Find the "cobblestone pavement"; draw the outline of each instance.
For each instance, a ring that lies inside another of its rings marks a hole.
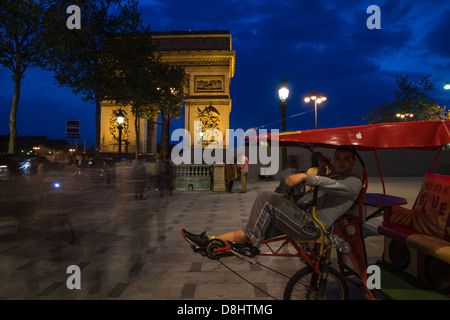
[[[65,200],[59,212],[67,215],[75,232],[76,241],[72,244],[67,243],[62,235],[55,212],[46,208],[36,209],[31,218],[33,225],[18,232],[16,217],[2,213],[0,220],[0,299],[137,299],[141,300],[166,299],[174,300],[183,299],[231,299],[238,300],[281,299],[288,279],[257,264],[253,265],[235,257],[222,258],[221,262],[209,259],[193,252],[180,234],[180,229],[185,228],[193,232],[207,230],[210,235],[244,226],[253,201],[260,190],[275,190],[278,182],[249,182],[248,193],[240,193],[240,184],[236,182],[233,194],[208,191],[176,191],[171,195],[160,196],[159,191],[146,191],[144,200],[135,200],[131,184],[127,183],[124,172],[115,187],[99,186],[72,192]],[[420,188],[421,178],[387,179],[387,192],[392,186],[392,194],[405,196],[406,191],[411,205]],[[289,277],[304,265],[297,259],[291,258],[260,257],[260,262]],[[379,219],[367,227],[366,246],[370,262],[378,260],[382,252],[383,239],[374,232]],[[79,266],[81,273],[81,288],[69,290],[66,281],[71,275],[66,269],[72,265]],[[223,263],[265,292],[269,293],[271,297],[247,283],[225,267]],[[375,181],[368,191],[380,192],[380,184]],[[357,293],[351,293],[351,299],[362,299]]]

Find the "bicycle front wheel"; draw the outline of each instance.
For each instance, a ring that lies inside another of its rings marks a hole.
[[[305,267],[296,272],[287,283],[284,293],[283,300],[344,300],[348,299],[348,289],[345,280],[337,270],[329,266],[329,272],[325,279],[320,277],[309,267]],[[324,287],[324,291],[322,294],[319,289],[320,286]]]

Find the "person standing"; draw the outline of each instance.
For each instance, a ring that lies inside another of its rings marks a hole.
[[[248,169],[249,165],[249,161],[245,154],[242,154],[241,156],[239,165],[241,176],[242,187],[240,193],[246,193],[247,179]]]
[[[227,163],[225,166],[225,176],[226,192],[228,193],[232,193],[233,183],[234,185],[234,180],[236,179],[237,175],[236,167],[235,163]]]

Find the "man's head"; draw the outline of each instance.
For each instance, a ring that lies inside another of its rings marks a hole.
[[[334,163],[336,173],[344,173],[352,171],[353,168],[356,163],[356,158],[355,153],[354,153],[352,148],[347,146],[341,146],[335,150]]]

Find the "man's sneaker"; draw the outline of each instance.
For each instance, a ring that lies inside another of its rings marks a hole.
[[[181,230],[182,235],[189,244],[195,249],[206,249],[207,245],[212,241],[206,236],[206,232],[204,232],[199,235],[193,234],[184,229]]]
[[[256,247],[249,243],[240,244],[229,241],[228,240],[228,245],[232,253],[241,258],[251,263],[255,264],[260,254],[260,250]]]

